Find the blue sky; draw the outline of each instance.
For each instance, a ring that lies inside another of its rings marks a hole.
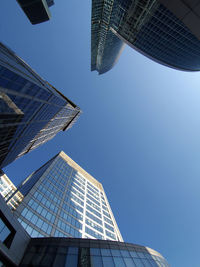
[[[155,63],[126,46],[116,66],[109,72],[101,76],[94,72],[90,72],[90,35],[91,1],[55,1],[55,5],[51,8],[52,16],[51,21],[35,26],[31,25],[15,1],[9,0],[1,2],[0,31],[1,41],[10,47],[44,78],[51,83],[81,108],[83,113],[75,125],[67,132],[60,133],[51,141],[3,169],[16,185],[62,149],[75,161],[103,184],[120,230],[125,241],[148,246],[160,252],[168,261],[172,267],[199,267],[200,262],[199,258],[200,220],[199,206],[200,200],[200,96],[200,74],[176,71]]]

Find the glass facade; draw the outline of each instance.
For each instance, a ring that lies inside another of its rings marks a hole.
[[[86,172],[77,164],[68,157],[64,152],[60,153],[28,177],[18,188],[18,190],[8,201],[12,201],[18,191],[23,195],[23,200],[14,212],[18,220],[32,237],[78,237],[100,239],[117,240],[122,241],[122,238],[107,200],[105,193],[101,184]]]
[[[66,238],[58,239],[47,238],[41,239],[35,238],[31,240],[22,260],[20,265],[21,267],[32,266],[56,266],[85,267],[169,267],[169,265],[162,255],[154,250],[146,247],[127,243],[86,239],[72,239]]]
[[[54,5],[54,0],[36,0],[38,1],[29,0],[23,1],[25,0],[17,0],[18,3],[28,18],[32,24],[36,24],[41,23],[47,21],[51,18],[51,16],[49,8],[50,7],[53,5]]]
[[[14,185],[7,176],[8,175],[4,174],[1,170],[0,173],[0,193],[5,200],[7,200],[12,194],[13,193],[15,192],[17,188]]]
[[[0,212],[0,242],[2,243],[8,248],[10,247],[14,238],[16,232],[15,230],[9,222],[1,211]]]
[[[17,189],[10,179],[8,178],[6,174],[3,173],[3,171],[0,171],[0,193],[7,203],[8,205],[11,209],[15,209],[23,199],[23,195],[18,191],[10,201],[9,199]]]
[[[54,137],[59,131],[68,129],[76,120],[80,113],[80,109],[52,86],[45,81],[39,76],[25,63],[9,49],[0,43],[0,117],[1,121],[0,126],[0,167],[2,168],[18,158],[41,145]]]
[[[104,1],[100,0],[92,0],[92,10],[91,33],[91,70],[97,70],[101,74],[106,72],[110,70],[116,63],[123,49],[124,45],[122,41],[110,30],[110,25],[112,25],[113,18],[112,14],[113,10],[113,5],[115,5],[115,1],[113,0]]]
[[[120,54],[116,50],[116,46],[117,42],[126,43],[143,54],[160,63],[176,69],[190,71],[196,71],[200,70],[200,39],[198,35],[194,33],[197,27],[196,23],[200,23],[196,21],[192,22],[192,17],[195,9],[190,3],[184,8],[191,12],[190,23],[179,18],[181,17],[180,13],[185,9],[180,5],[179,10],[175,8],[171,11],[168,7],[168,1],[151,0],[147,1],[141,0],[137,1],[129,0],[110,0],[106,1],[98,0],[93,0],[92,19],[92,70],[96,69],[100,74],[107,71],[104,62],[111,62],[114,58],[118,58]],[[115,34],[116,41],[112,43],[111,31],[114,36]],[[106,15],[107,21],[103,20]],[[165,5],[161,3],[165,1]],[[101,61],[97,60],[101,57]],[[104,52],[109,50],[109,53]]]

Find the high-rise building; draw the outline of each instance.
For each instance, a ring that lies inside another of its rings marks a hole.
[[[17,1],[24,12],[32,24],[36,24],[44,22],[50,20],[51,16],[51,14],[49,8],[50,7],[53,5],[54,5],[54,0],[17,0]]]
[[[23,196],[23,200],[19,206],[16,205],[15,215],[27,231],[33,237],[71,237],[94,238],[98,239],[122,241],[123,240],[112,212],[102,185],[63,152],[62,151],[39,169],[30,175],[18,188],[17,194],[19,191]],[[11,201],[13,197],[8,200]]]
[[[0,193],[5,200],[7,200],[17,189],[16,187],[8,177],[1,169],[0,171]]]
[[[0,43],[0,168],[4,167],[13,161],[51,139],[59,132],[69,129],[78,118],[81,110],[75,104],[42,78],[21,59],[13,52],[4,45]]]
[[[18,191],[17,192],[13,198],[8,201],[8,200],[15,191],[16,193],[17,188],[8,177],[1,169],[0,171],[0,193],[11,209],[16,209],[14,208],[20,204],[23,199],[23,195]]]
[[[92,0],[92,12],[91,33],[92,37],[91,54],[91,70],[96,70],[101,74],[111,69],[116,62],[125,43],[129,45],[136,50],[155,61],[172,68],[187,71],[200,71],[200,33],[199,29],[200,23],[200,0],[195,1],[185,0],[175,0],[171,1],[165,0],[125,0],[110,0],[106,1],[100,0]]]
[[[170,267],[161,254],[147,247],[123,242],[106,240],[71,238],[47,237],[49,238],[31,238],[13,215],[3,199],[0,197],[0,266],[5,266],[14,267],[18,266],[22,267],[26,267],[30,266],[35,267],[41,266],[46,267],[52,266],[53,267],[81,267],[85,266],[90,267],[142,267],[146,266],[150,267],[155,266]]]
[[[72,238],[32,238],[29,243],[20,266],[25,267],[34,266],[40,266],[49,267],[47,266],[60,267],[81,267],[85,266],[90,267],[162,267],[169,267],[169,265],[162,255],[156,251],[147,247],[128,243],[112,241],[97,240]]]

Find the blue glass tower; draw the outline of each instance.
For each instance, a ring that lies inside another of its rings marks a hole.
[[[21,203],[17,202],[14,213],[20,222],[32,237],[78,237],[99,239],[110,240],[123,241],[108,201],[102,185],[62,151],[39,169],[33,173],[19,186],[17,191],[7,201],[9,206],[13,199],[20,191],[21,197]]]
[[[0,127],[0,168],[4,167],[13,161],[51,139],[59,132],[69,129],[77,119],[80,113],[80,109],[51,85],[44,80],[23,61],[4,45],[0,43]]]
[[[92,17],[92,70],[97,70],[100,74],[109,70],[114,64],[119,56],[119,47],[126,43],[141,53],[159,63],[175,69],[187,71],[196,71],[200,70],[200,33],[199,29],[200,23],[200,1],[186,1],[176,0],[172,1],[162,0],[147,0],[149,1],[140,0],[136,1],[132,0],[110,0],[106,1],[100,0],[93,0]],[[108,64],[111,67],[107,68]]]

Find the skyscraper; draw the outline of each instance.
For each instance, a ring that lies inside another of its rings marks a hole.
[[[0,43],[0,168],[4,167],[13,161],[51,139],[60,131],[64,131],[70,128],[80,115],[80,109],[75,104],[55,88],[43,79],[34,71],[21,59],[13,52],[4,45]]]
[[[54,0],[17,0],[17,1],[28,18],[32,24],[36,24],[41,23],[47,21],[51,18],[51,14],[49,8],[50,7],[53,5],[54,5]]]
[[[157,266],[161,267],[169,267],[168,263],[161,254],[154,250],[147,247],[123,242],[106,240],[100,240],[92,239],[48,237],[38,238],[31,238],[13,215],[0,195],[0,205],[1,209],[0,214],[0,266],[5,266],[14,267],[18,266],[23,267],[36,267],[40,266],[47,267],[51,266],[54,267],[81,267],[85,266],[90,267],[149,267]]]
[[[17,188],[8,177],[1,169],[0,172],[0,193],[6,202],[15,191],[16,193]],[[16,209],[15,208],[23,199],[23,195],[18,191],[12,199],[11,199],[7,202],[8,206],[12,209]]]
[[[111,69],[118,59],[124,43],[129,45],[136,50],[157,62],[176,69],[188,71],[196,71],[200,70],[200,33],[199,29],[200,23],[200,1],[180,0],[166,1],[168,0],[140,0],[136,1],[132,0],[110,0],[106,1],[100,0],[93,0],[92,5],[92,25],[91,66],[91,70],[96,70],[101,74]]]
[[[63,152],[61,152],[50,160],[38,170],[33,173],[18,187],[18,191],[24,196],[23,200],[14,212],[19,221],[32,237],[74,237],[91,238],[109,240],[123,241],[102,185]]]

